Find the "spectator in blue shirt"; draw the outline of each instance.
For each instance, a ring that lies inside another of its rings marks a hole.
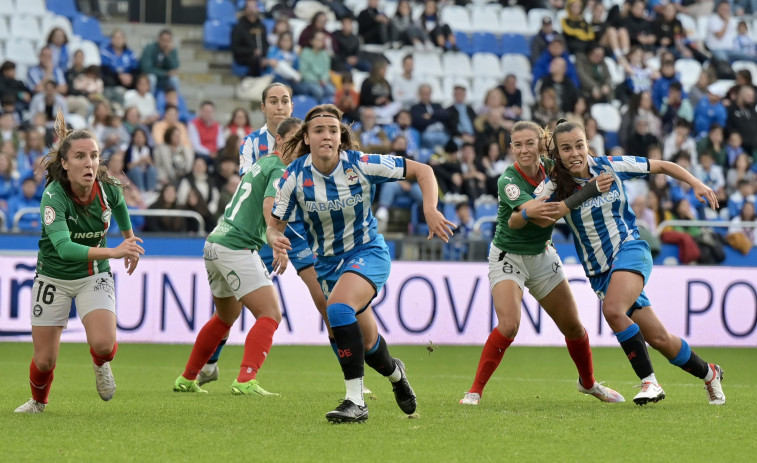
[[[40,200],[34,197],[38,186],[33,176],[28,176],[23,181],[21,187],[21,191],[12,196],[8,202],[8,221],[11,222],[17,213],[22,209],[31,207],[34,211],[23,215],[18,223],[18,228],[22,231],[40,231],[41,229],[39,210],[40,206]]]
[[[577,71],[575,66],[570,59],[570,57],[566,50],[563,39],[558,34],[547,46],[547,50],[543,52],[534,64],[533,69],[532,91],[537,83],[542,77],[549,75],[549,69],[553,58],[558,57],[564,58],[566,65],[566,75],[574,83],[576,87],[580,87]]]
[[[101,47],[100,51],[102,64],[102,76],[106,88],[115,87],[122,87],[128,89],[134,88],[134,78],[139,65],[139,61],[134,53],[127,45],[123,31],[119,29],[115,29],[111,34],[111,42]]]
[[[721,101],[725,91],[716,85],[712,84],[707,87],[707,98],[702,98],[699,102],[695,110],[694,117],[695,132],[697,137],[701,137],[706,136],[711,125],[715,122],[722,127],[726,126],[727,118],[727,112]]]
[[[67,94],[68,90],[65,77],[64,70],[56,66],[53,60],[53,53],[49,46],[44,46],[39,53],[39,64],[29,68],[27,72],[27,80],[26,85],[33,93],[37,93],[43,91],[45,82],[49,80],[55,82],[57,92],[63,95]]]
[[[675,59],[671,53],[666,53],[662,56],[660,71],[660,77],[652,84],[652,97],[654,106],[657,111],[660,111],[663,101],[668,95],[668,91],[672,82],[680,82],[680,77],[675,70]]]

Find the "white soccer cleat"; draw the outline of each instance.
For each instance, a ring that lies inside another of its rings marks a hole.
[[[459,401],[460,404],[465,405],[477,405],[480,403],[481,395],[478,393],[466,392],[464,397]]]
[[[595,381],[593,386],[589,389],[583,387],[579,379],[577,383],[577,390],[581,393],[594,396],[601,401],[614,403],[621,402],[625,402],[624,397],[618,392]]]
[[[640,386],[642,390],[634,397],[633,401],[638,405],[644,405],[650,402],[656,403],[665,398],[665,393],[659,384],[651,382],[642,382]]]
[[[111,400],[115,392],[116,387],[109,361],[100,366],[93,363],[93,368],[95,373],[97,390],[102,400],[107,401]]]
[[[33,399],[29,399],[27,402],[15,409],[15,413],[21,413],[32,414],[43,413],[45,409],[46,405]]]
[[[713,371],[714,376],[709,382],[705,382],[705,388],[708,394],[709,404],[714,405],[722,405],[725,403],[726,399],[723,391],[721,382],[723,378],[723,371],[719,365],[713,364],[709,364],[709,368]]]
[[[219,371],[218,364],[214,363],[212,367],[207,364],[202,368],[198,374],[197,378],[197,382],[199,386],[201,386],[210,382],[218,380],[219,375]]]

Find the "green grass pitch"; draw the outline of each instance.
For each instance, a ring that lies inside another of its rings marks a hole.
[[[720,363],[725,371],[726,406],[709,406],[701,382],[668,364],[658,353],[652,353],[657,375],[668,396],[661,403],[638,407],[631,402],[637,381],[620,348],[594,348],[596,377],[623,394],[628,402],[609,405],[575,391],[576,372],[565,349],[512,347],[490,382],[479,407],[463,407],[457,403],[472,380],[481,348],[442,346],[430,354],[424,346],[392,346],[392,354],[403,359],[419,401],[417,417],[409,419],[396,407],[389,383],[370,369],[365,383],[374,393],[367,399],[371,419],[360,425],[330,425],[323,416],[343,397],[343,384],[336,359],[328,347],[274,346],[258,378],[266,389],[280,393],[281,397],[261,398],[231,396],[229,386],[237,373],[242,347],[228,346],[221,359],[221,380],[207,385],[209,395],[172,393],[171,387],[189,355],[190,346],[121,344],[113,368],[118,389],[112,402],[102,402],[96,393],[88,348],[81,344],[62,344],[48,409],[41,415],[15,415],[13,410],[29,398],[28,366],[32,351],[31,344],[0,343],[2,374],[0,406],[0,460],[47,462],[169,462],[173,461],[224,462],[312,461],[413,462],[543,461],[548,462],[736,462],[757,461],[757,349],[696,349],[705,358]]]

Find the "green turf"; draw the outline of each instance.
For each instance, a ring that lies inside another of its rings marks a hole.
[[[410,420],[397,409],[389,383],[371,370],[365,380],[375,395],[368,399],[370,419],[362,425],[330,425],[323,415],[337,405],[344,389],[336,360],[328,347],[274,346],[258,378],[263,387],[282,396],[262,398],[232,396],[229,389],[241,357],[241,347],[228,346],[222,356],[220,381],[206,385],[209,394],[178,394],[170,390],[189,354],[190,346],[137,345],[121,344],[113,368],[118,388],[112,402],[102,402],[97,395],[87,346],[63,343],[48,407],[43,415],[17,415],[11,412],[30,397],[27,383],[31,344],[0,343],[1,386],[0,405],[0,461],[93,461],[194,461],[198,462],[269,461],[419,461],[430,462],[525,461],[576,462],[625,461],[739,462],[757,460],[757,349],[697,349],[704,358],[719,362],[725,370],[726,406],[709,406],[701,382],[673,367],[654,352],[653,361],[668,398],[657,404],[638,407],[630,401],[637,390],[635,376],[619,348],[594,349],[596,376],[626,396],[626,404],[605,404],[575,391],[576,373],[565,349],[512,347],[490,382],[479,407],[463,407],[457,403],[471,382],[481,348],[442,346],[431,354],[422,346],[395,346],[391,352],[405,361],[409,377],[419,397],[418,417]]]

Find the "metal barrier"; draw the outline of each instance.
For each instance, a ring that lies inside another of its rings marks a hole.
[[[162,217],[166,216],[175,217],[182,217],[194,219],[198,222],[198,236],[205,236],[205,222],[203,217],[195,211],[185,210],[144,209],[135,210],[129,210],[130,216],[139,216]],[[37,208],[30,208],[19,209],[13,217],[12,228],[13,233],[22,231],[18,227],[20,220],[24,215],[31,214],[36,214],[38,217],[41,211]],[[3,214],[0,218],[5,225],[5,218]]]
[[[0,212],[0,231],[4,232],[7,231],[7,219],[5,214],[1,209]]]
[[[730,222],[721,222],[705,220],[664,220],[656,227],[655,234],[659,237],[664,229],[670,226],[691,227],[725,228],[737,227],[740,228],[757,228],[757,221],[741,222],[737,224]]]

